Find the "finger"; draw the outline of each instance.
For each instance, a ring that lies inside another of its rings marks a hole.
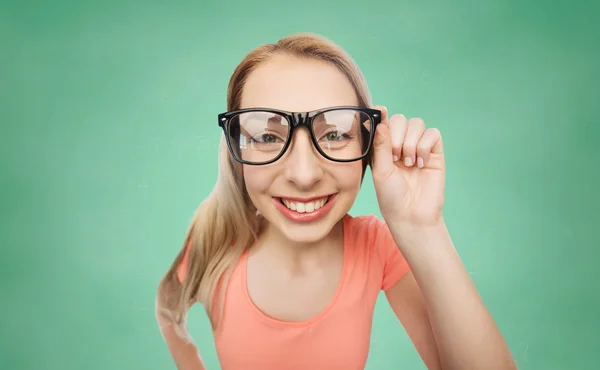
[[[388,119],[388,114],[386,106],[378,105],[374,107],[373,108],[373,109],[380,110],[382,115],[381,120],[381,122],[386,122]]]
[[[398,114],[391,117],[390,122],[390,131],[392,147],[393,156],[394,162],[398,161],[402,156],[403,144],[406,136],[408,124],[408,120],[403,114]]]
[[[443,143],[443,139],[441,133],[440,134],[438,129],[439,137],[439,138],[433,147],[432,151],[430,152],[437,154],[443,154],[444,152]]]
[[[416,153],[417,145],[421,138],[425,130],[425,125],[423,120],[419,118],[411,118],[408,122],[408,126],[405,139],[404,140],[402,153],[404,161],[405,166],[410,167],[414,165],[416,161]]]
[[[386,106],[378,105],[371,108],[381,111],[381,124],[388,124],[388,115]],[[363,125],[367,131],[371,132],[372,129],[370,120],[364,120],[366,121],[362,122]]]
[[[423,134],[417,145],[417,149],[416,153],[417,159],[416,163],[419,168],[423,168],[427,163],[430,155],[433,151],[435,146],[441,141],[441,135],[438,129],[434,128],[427,128]]]
[[[385,123],[377,125],[373,143],[373,156],[372,175],[381,178],[387,178],[393,171],[395,167],[392,157],[391,143],[389,129]]]

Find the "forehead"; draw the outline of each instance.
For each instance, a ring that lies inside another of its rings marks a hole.
[[[242,94],[241,108],[264,107],[293,111],[309,111],[332,106],[351,105],[358,105],[355,92],[351,84],[344,74],[336,68],[333,64],[312,59],[303,59],[286,56],[274,56],[256,68],[248,77],[244,86]]]

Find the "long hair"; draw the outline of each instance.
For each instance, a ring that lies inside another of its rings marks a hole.
[[[201,203],[194,216],[185,238],[182,248],[159,285],[157,297],[157,313],[174,325],[179,336],[190,340],[185,323],[188,309],[196,302],[201,302],[208,314],[214,330],[217,325],[219,315],[218,294],[222,279],[230,268],[234,266],[243,252],[253,244],[261,231],[261,218],[256,216],[256,208],[252,203],[246,190],[242,174],[242,167],[230,155],[223,135],[220,142],[218,179],[214,188],[207,198]],[[340,47],[324,37],[309,33],[302,33],[284,37],[274,44],[264,44],[249,52],[234,70],[229,82],[227,94],[227,111],[239,109],[244,86],[248,77],[256,67],[275,55],[284,55],[327,62],[337,67],[349,80],[355,91],[359,106],[371,107],[371,98],[365,79],[352,58]],[[183,260],[187,271],[185,279],[180,283],[177,272]],[[363,160],[363,178],[367,166],[371,161],[371,155]]]

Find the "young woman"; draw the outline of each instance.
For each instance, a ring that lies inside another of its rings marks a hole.
[[[220,363],[224,370],[312,369],[364,369],[368,355],[373,311],[378,294],[383,290],[392,308],[428,369],[515,369],[513,358],[459,259],[443,220],[445,165],[441,134],[436,128],[426,128],[423,120],[397,114],[389,118],[385,107],[373,107],[365,80],[351,58],[331,41],[311,34],[296,34],[251,51],[233,72],[228,89],[227,112],[219,115],[218,122],[224,133],[221,142],[219,178],[213,191],[198,208],[181,251],[159,285],[157,296],[157,317],[162,334],[179,369],[205,369],[200,354],[185,329],[185,316],[191,305],[200,301],[209,315]],[[348,214],[362,183],[366,165],[370,165],[382,220],[370,215],[353,217]]]

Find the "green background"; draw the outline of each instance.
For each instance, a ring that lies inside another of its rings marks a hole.
[[[0,187],[1,288],[0,369],[175,369],[154,319],[155,286],[179,250],[193,211],[215,184],[219,135],[215,115],[225,109],[226,85],[235,66],[251,48],[301,30],[322,34],[345,48],[359,64],[368,81],[375,103],[386,105],[390,112],[420,117],[443,132],[448,161],[447,221],[458,251],[522,369],[596,369],[600,367],[600,296],[597,277],[600,179],[598,168],[600,73],[600,7],[584,1],[552,4],[545,1],[307,1],[287,3],[280,1],[160,1],[49,2],[4,1],[0,8]],[[368,369],[421,369],[425,367],[383,298],[376,307]],[[201,307],[193,308],[189,326],[209,369],[219,369],[211,334]],[[351,214],[379,213],[371,181],[368,176]]]

